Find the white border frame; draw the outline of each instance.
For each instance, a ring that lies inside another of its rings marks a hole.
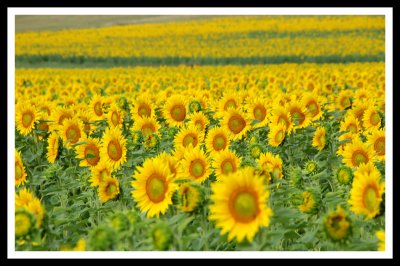
[[[8,258],[15,258],[310,258],[393,258],[393,124],[393,26],[393,8],[388,8],[8,8],[8,99],[7,113],[8,117],[7,129],[8,139],[8,173],[7,177],[8,183],[8,210],[7,221],[9,226],[8,235]],[[198,252],[180,251],[158,252],[129,251],[123,252],[116,251],[100,252],[61,252],[15,251],[15,230],[14,226],[15,218],[13,214],[15,210],[14,183],[15,167],[13,162],[15,145],[15,20],[15,15],[385,15],[385,32],[386,92],[386,108],[385,112],[386,118],[386,142],[391,145],[386,145],[386,178],[385,219],[386,251],[382,252],[369,251],[351,252],[338,251],[314,252],[300,251],[296,252],[286,251],[269,251],[249,252],[245,251],[225,252],[212,252],[206,251]]]

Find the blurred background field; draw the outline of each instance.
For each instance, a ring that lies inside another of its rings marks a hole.
[[[385,44],[384,16],[225,16],[119,16],[39,16],[22,16],[16,19],[16,67],[111,67],[115,66],[199,64],[205,65],[297,63],[309,62],[318,63],[384,62]]]

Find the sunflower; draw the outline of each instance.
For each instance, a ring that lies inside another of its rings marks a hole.
[[[205,130],[209,122],[208,118],[201,112],[193,112],[195,113],[191,113],[188,117],[190,120],[188,124],[189,126],[193,126],[200,132],[205,132]]]
[[[385,183],[381,181],[381,176],[379,172],[374,171],[370,174],[362,174],[364,175],[355,174],[355,176],[350,193],[350,197],[349,202],[350,206],[350,210],[357,214],[361,214],[365,215],[367,219],[373,218],[380,213],[380,205],[382,201],[382,196],[384,192],[385,188]]]
[[[345,165],[341,165],[337,170],[335,175],[339,183],[346,185],[351,183],[353,179],[353,172],[351,168]],[[363,164],[360,165],[360,166],[361,167]]]
[[[238,169],[241,161],[239,157],[233,152],[229,150],[225,150],[215,155],[212,165],[215,170],[215,175],[216,173],[217,180],[220,180],[228,175],[228,174],[236,172]]]
[[[97,165],[91,168],[91,175],[90,180],[91,186],[95,187],[100,185],[107,177],[111,177],[112,171],[110,164],[103,160],[100,160],[97,164]]]
[[[240,103],[238,95],[234,93],[226,93],[218,102],[217,112],[215,113],[216,117],[223,117],[228,110],[238,110],[240,106]]]
[[[47,154],[47,158],[48,162],[53,164],[55,161],[58,155],[59,145],[59,136],[56,132],[52,132],[48,138]]]
[[[378,248],[377,250],[380,251],[385,251],[385,232],[384,230],[380,230],[376,232],[376,236],[379,241]]]
[[[76,154],[77,152],[76,158],[81,160],[79,165],[82,166],[88,166],[93,167],[97,165],[100,160],[100,142],[98,139],[94,138],[87,138],[85,137],[80,140],[86,144],[82,144],[76,147]]]
[[[317,128],[314,134],[312,142],[312,146],[316,147],[319,151],[323,150],[326,144],[326,132],[325,128],[321,126]]]
[[[117,197],[117,196],[120,192],[119,183],[117,178],[109,176],[106,176],[99,185],[98,190],[99,199],[103,202],[103,203],[108,201]]]
[[[309,114],[310,114],[307,110],[305,106],[297,101],[293,101],[288,104],[288,105],[287,109],[290,114],[291,120],[292,118],[293,130],[294,130],[307,127],[310,123],[311,122]]]
[[[143,164],[143,166],[138,167],[133,176],[134,180],[131,185],[134,189],[132,192],[132,196],[135,201],[142,212],[147,212],[147,217],[151,217],[155,216],[159,217],[160,213],[164,214],[172,203],[172,196],[178,187],[173,181],[173,175],[170,171],[169,164],[159,158],[152,158],[146,160]]]
[[[122,126],[123,120],[123,113],[117,105],[116,103],[112,103],[109,108],[108,110],[107,117],[108,125],[111,127],[118,127]]]
[[[174,178],[177,176],[179,169],[178,165],[178,161],[175,156],[170,155],[172,154],[168,154],[165,152],[163,152],[157,155],[157,156],[160,160],[168,163],[169,169],[171,173],[173,178]]]
[[[377,160],[384,161],[385,159],[385,130],[383,129],[379,130],[375,129],[371,133],[367,138],[367,144],[372,147],[375,153],[375,157]]]
[[[336,100],[336,108],[339,110],[344,110],[352,106],[352,92],[349,90],[341,90]]]
[[[224,114],[222,122],[222,127],[228,132],[230,139],[235,140],[237,140],[243,137],[251,127],[251,123],[249,119],[244,115],[242,111],[234,109],[230,109]]]
[[[24,209],[19,209],[15,211],[15,234],[16,238],[23,237],[28,235],[34,230],[36,222],[34,215],[30,212]]]
[[[72,118],[74,119],[66,119],[62,125],[60,129],[60,133],[62,140],[63,138],[64,143],[67,148],[71,148],[73,144],[74,144],[80,141],[80,140],[83,136],[83,123],[79,120],[76,118]]]
[[[265,226],[269,226],[272,211],[267,205],[267,201],[269,194],[263,180],[260,176],[254,175],[253,169],[249,168],[244,168],[232,173],[226,178],[222,179],[221,182],[216,182],[211,185],[212,194],[210,199],[214,202],[210,206],[210,214],[209,219],[215,221],[217,227],[221,228],[221,235],[228,232],[228,242],[236,238],[238,242],[242,242],[246,237],[248,241],[252,241],[259,228]]]
[[[360,126],[365,127],[365,125],[363,125],[363,117],[366,110],[370,108],[370,106],[372,106],[374,105],[372,101],[364,101],[358,100],[356,101],[355,101],[352,107],[349,111],[352,114],[356,117],[360,124]]]
[[[369,107],[364,113],[362,121],[363,121],[363,126],[367,129],[369,130],[374,129],[379,129],[379,128],[381,124],[381,118],[377,110],[373,107]]]
[[[251,101],[246,104],[246,109],[250,120],[252,121],[256,121],[256,124],[252,127],[257,128],[262,127],[268,124],[268,120],[269,108],[265,99],[261,98],[258,98],[254,97]]]
[[[180,167],[179,176],[180,179],[191,179],[196,181],[202,183],[208,178],[211,172],[208,159],[204,152],[198,147],[194,148],[190,148],[186,149],[184,155],[183,159],[180,163]]]
[[[28,205],[29,202],[32,202],[35,197],[28,189],[24,188],[20,189],[22,190],[19,190],[18,194],[15,195],[15,207],[16,209],[21,208],[23,208]]]
[[[214,155],[228,148],[230,143],[230,140],[227,133],[221,128],[220,127],[216,127],[211,129],[210,129],[207,134],[205,143],[206,145],[207,151],[211,153],[211,155]]]
[[[134,124],[132,128],[133,131],[141,131],[143,136],[145,140],[149,138],[154,134],[159,134],[160,125],[159,124],[155,116],[151,117],[143,116],[145,117],[140,117],[136,119]]]
[[[180,130],[180,132],[176,134],[174,141],[175,150],[179,150],[183,148],[188,148],[191,146],[194,148],[200,145],[203,141],[203,134],[200,133],[195,126],[190,126]]]
[[[21,135],[25,136],[29,134],[33,130],[35,123],[38,119],[39,118],[39,114],[34,106],[28,104],[22,103],[17,106],[16,115],[16,122],[17,128]]]
[[[147,97],[141,96],[143,97],[138,97],[138,98],[134,100],[132,109],[131,110],[132,119],[137,120],[135,119],[141,118],[150,117],[154,116],[154,108],[151,101],[150,102],[149,97]]]
[[[94,120],[102,120],[104,116],[103,101],[102,96],[95,94],[92,98],[89,104],[89,112],[91,116]]]
[[[259,167],[262,171],[266,177],[270,178],[269,172],[273,174],[271,175],[276,179],[282,179],[283,177],[283,171],[282,167],[283,163],[281,158],[277,155],[274,156],[272,153],[268,152],[267,153],[263,153],[257,161],[257,163]]]
[[[349,113],[350,114],[347,114],[345,118],[340,124],[340,131],[350,131],[348,132],[347,132],[341,136],[340,136],[339,140],[343,140],[346,139],[351,140],[353,139],[353,135],[357,135],[358,136],[361,131],[361,128],[359,122],[353,114]]]
[[[53,114],[51,120],[54,121],[54,124],[52,124],[52,128],[54,129],[58,129],[58,127],[62,126],[65,120],[68,119],[72,119],[74,115],[74,111],[65,107],[57,107],[57,108]]]
[[[283,124],[285,125],[285,129],[287,132],[291,132],[293,127],[291,116],[287,109],[281,106],[275,106],[273,108],[270,126],[271,127],[281,124]]]
[[[305,106],[307,114],[311,119],[313,121],[315,121],[321,118],[323,114],[322,110],[321,109],[320,98],[312,93],[307,93],[303,95],[302,101],[302,105]]]
[[[49,119],[50,119],[47,113],[48,112],[39,112],[38,115],[38,122],[37,127],[39,139],[41,140],[46,136],[49,131],[50,128],[49,123]]]
[[[330,212],[324,219],[324,226],[326,234],[333,240],[336,241],[340,241],[345,239],[350,235],[351,231],[351,221],[346,212],[339,206],[338,206],[335,211]]]
[[[277,125],[271,127],[271,128],[268,134],[268,140],[269,138],[268,144],[271,146],[277,147],[278,146],[282,143],[286,135],[286,126],[282,123]]]
[[[25,183],[26,183],[27,174],[25,170],[25,168],[23,164],[20,151],[15,150],[15,186],[19,186],[24,184]]]
[[[342,161],[348,165],[350,167],[358,167],[361,163],[365,163],[365,164],[374,159],[372,150],[364,143],[359,139],[357,138],[352,141],[352,143],[348,143],[344,148],[343,155],[343,159]]]
[[[185,212],[191,212],[195,210],[198,206],[201,198],[201,194],[200,193],[199,188],[189,183],[183,183],[179,188],[178,195],[180,204],[179,205],[179,209],[180,209]]]
[[[182,127],[184,125],[184,121],[187,115],[186,105],[186,101],[183,97],[178,95],[174,95],[167,99],[163,111],[163,115],[169,125],[172,126]]]
[[[122,164],[123,164],[127,161],[126,155],[127,151],[126,146],[126,140],[122,134],[120,128],[107,128],[103,136],[101,144],[100,153],[100,157],[107,161],[110,165],[112,169],[116,170],[120,168]]]
[[[319,210],[318,209],[319,202],[319,198],[316,192],[312,191],[305,191],[302,193],[303,201],[301,205],[299,205],[299,210],[304,213],[314,213]]]
[[[43,206],[38,198],[34,197],[32,200],[25,205],[25,209],[33,213],[35,216],[37,220],[37,225],[36,223],[37,228],[41,228],[40,227],[44,218],[44,212],[45,210]]]
[[[361,163],[354,172],[354,176],[375,175],[380,175],[380,173],[375,164],[371,161],[366,164],[362,163]],[[362,178],[361,176],[360,178]]]

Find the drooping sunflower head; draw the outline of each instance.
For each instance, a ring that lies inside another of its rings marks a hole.
[[[230,174],[236,172],[239,168],[241,159],[233,152],[229,150],[225,150],[215,155],[212,165],[215,170],[215,175],[216,173],[217,180],[222,180],[220,179],[224,178]]]
[[[127,160],[126,155],[127,151],[126,144],[126,139],[122,134],[121,129],[117,128],[107,128],[103,136],[101,144],[100,153],[100,157],[107,161],[110,165],[112,169],[116,170],[120,168]]]
[[[346,185],[351,183],[353,179],[353,172],[351,168],[345,165],[341,165],[336,171],[336,178],[340,184],[342,184]]]
[[[209,160],[203,150],[198,147],[194,148],[189,148],[185,150],[184,157],[180,163],[180,167],[179,178],[182,179],[189,179],[197,181],[195,182],[203,183],[208,178],[211,173],[210,165]]]
[[[120,191],[118,179],[114,177],[109,176],[104,178],[99,185],[98,190],[99,199],[104,203],[117,197]]]
[[[74,119],[66,119],[63,123],[60,128],[60,135],[63,140],[65,145],[67,148],[71,148],[75,143],[79,142],[84,135],[83,132],[83,126],[82,122],[78,119],[76,118],[72,118]]]
[[[225,133],[224,129],[217,127],[216,127],[209,130],[207,135],[206,138],[206,145],[207,151],[214,155],[224,150],[228,149],[230,142],[229,136],[228,135],[226,131]]]
[[[39,114],[34,106],[21,102],[23,103],[18,104],[16,108],[16,124],[17,128],[21,135],[25,136],[32,132],[33,129],[35,125],[35,123],[38,119],[39,118]]]
[[[133,176],[134,180],[131,185],[134,189],[132,192],[132,196],[135,201],[142,212],[147,212],[148,217],[159,216],[160,214],[164,214],[172,203],[172,194],[177,190],[177,185],[173,181],[173,175],[170,171],[168,163],[158,158],[152,158],[146,160],[140,168],[139,166]]]
[[[186,102],[184,98],[178,95],[174,95],[167,99],[163,111],[163,115],[167,122],[170,126],[182,127],[187,116]]]
[[[340,241],[346,239],[351,233],[351,221],[346,212],[339,206],[338,206],[335,211],[331,211],[324,219],[324,228],[326,233],[332,240],[336,241]]]
[[[370,147],[366,146],[368,145],[364,143],[360,140],[361,139],[355,138],[352,143],[348,143],[345,147],[343,153],[343,162],[347,164],[350,167],[357,167],[362,163],[366,164],[372,160],[374,159],[373,153]]]
[[[201,193],[199,187],[189,182],[187,182],[182,184],[179,188],[178,194],[179,202],[179,209],[180,209],[185,212],[191,212],[195,210],[198,207],[201,200]]]
[[[242,242],[245,238],[251,242],[260,227],[269,226],[270,218],[272,211],[267,205],[267,201],[269,194],[262,178],[254,174],[254,170],[250,168],[244,168],[232,173],[226,178],[222,179],[221,182],[216,182],[211,185],[212,193],[211,199],[213,202],[210,206],[210,214],[209,219],[215,221],[217,227],[221,228],[221,234],[229,233],[228,240],[230,241],[236,238],[238,242]]]
[[[375,154],[375,158],[380,161],[385,161],[385,132],[384,128],[379,130],[375,129],[371,133],[367,138],[367,144],[371,147],[373,148]]]
[[[282,123],[279,124],[274,126],[272,126],[272,124],[268,135],[268,143],[270,146],[277,147],[282,143],[285,138],[286,134],[286,126]]]
[[[225,111],[222,122],[222,127],[228,134],[230,139],[235,140],[241,139],[250,129],[251,128],[251,124],[250,120],[246,117],[242,111],[235,109],[229,109],[226,113]]]
[[[15,150],[15,186],[19,186],[24,184],[25,183],[26,183],[27,174],[22,160],[20,151]]]
[[[317,128],[314,134],[312,142],[312,146],[316,147],[319,151],[323,150],[326,144],[326,132],[325,128],[321,126]]]
[[[97,165],[100,160],[100,142],[98,139],[92,138],[88,138],[84,137],[80,140],[86,144],[77,145],[76,150],[76,154],[77,152],[76,158],[80,159],[81,160],[79,165],[82,166],[86,166],[93,167]]]
[[[372,171],[371,174],[367,174],[364,172],[355,174],[355,176],[350,193],[350,200],[349,198],[350,209],[353,213],[364,215],[367,219],[371,219],[380,213],[380,205],[382,201],[382,197],[385,189],[385,183],[381,181],[381,174],[377,171]]]

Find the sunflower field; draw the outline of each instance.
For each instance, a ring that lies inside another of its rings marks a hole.
[[[384,18],[377,16],[265,16],[216,18],[190,21],[44,32],[16,33],[16,60],[15,117],[15,250],[60,251],[139,251],[162,250],[191,251],[385,251],[385,97]]]

